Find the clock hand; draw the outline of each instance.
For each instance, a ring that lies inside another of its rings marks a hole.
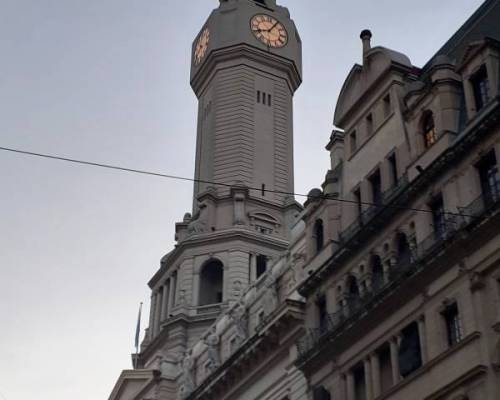
[[[267,30],[267,32],[271,32],[279,23],[279,21],[277,21],[271,28]]]

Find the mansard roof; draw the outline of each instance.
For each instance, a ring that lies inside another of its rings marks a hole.
[[[477,41],[482,40],[486,37],[493,39],[500,40],[500,31],[498,27],[500,19],[500,0],[486,0],[477,10],[436,53],[423,68],[424,71],[432,66],[434,58],[440,55],[446,55],[457,64],[464,58],[470,43]]]

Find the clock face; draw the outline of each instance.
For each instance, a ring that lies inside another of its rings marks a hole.
[[[278,48],[284,47],[288,41],[288,34],[283,24],[273,17],[263,14],[257,14],[250,20],[251,29],[256,38],[269,47]]]
[[[194,52],[194,61],[195,65],[198,65],[203,59],[206,53],[208,46],[210,36],[210,32],[208,28],[205,28],[199,36],[197,40]]]

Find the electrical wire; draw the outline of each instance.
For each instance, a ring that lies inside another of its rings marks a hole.
[[[91,166],[132,173],[158,177],[176,180],[187,181],[197,183],[201,183],[230,188],[234,187],[235,185],[225,183],[194,178],[190,178],[174,175],[137,169],[102,163],[88,161],[54,155],[23,150],[5,147],[0,147],[2,151],[54,160],[63,161],[76,164]],[[272,193],[290,196],[294,196],[306,198],[316,198],[344,203],[353,204],[358,206],[362,205],[371,207],[388,208],[433,214],[432,210],[394,205],[381,205],[376,203],[352,200],[334,197],[324,194],[316,196],[311,196],[306,194],[253,187],[245,186],[245,188],[265,193]],[[443,211],[442,214],[446,215],[475,218],[475,216],[457,212]]]

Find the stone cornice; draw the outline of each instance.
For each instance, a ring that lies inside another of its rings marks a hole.
[[[186,400],[202,400],[217,399],[221,397],[220,393],[233,386],[237,377],[243,377],[247,378],[249,369],[256,370],[253,366],[260,363],[273,349],[282,348],[284,341],[292,343],[304,318],[304,303],[296,300],[287,299],[280,307],[267,318],[258,328],[255,334],[244,342],[242,346],[230,357],[212,374],[206,378]]]
[[[151,384],[156,382],[160,376],[160,371],[155,370],[136,369],[138,370],[123,370],[110,395],[109,400],[119,399],[122,392],[127,381],[138,381],[136,380],[144,381],[144,387],[135,395],[137,396],[145,390],[150,388]]]
[[[296,65],[293,61],[275,54],[261,50],[246,44],[239,44],[241,45],[232,46],[218,49],[210,53],[201,67],[192,78],[191,85],[197,96],[199,97],[203,91],[204,86],[210,81],[210,76],[217,71],[217,65],[220,63],[240,59],[238,63],[242,64],[242,60],[254,61],[257,63],[273,68],[282,72],[286,75],[288,84],[292,92],[295,92],[302,82],[301,74]]]

